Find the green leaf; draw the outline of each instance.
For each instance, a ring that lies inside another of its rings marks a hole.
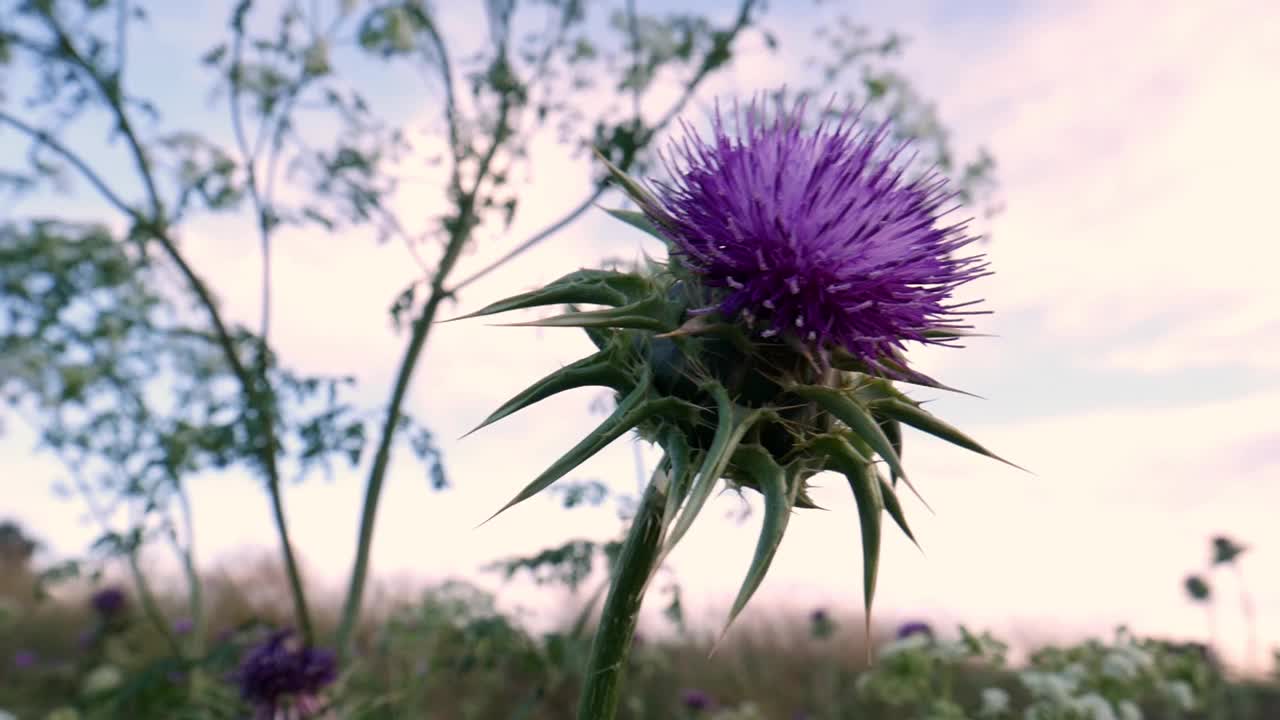
[[[873,407],[873,414],[879,427],[889,440],[894,451],[901,461],[903,450],[903,444],[901,426],[897,420],[881,417],[876,414]],[[898,477],[897,473],[891,470],[891,477],[893,484],[896,484]]]
[[[601,328],[583,327],[585,333],[594,345],[600,350],[604,350],[609,344],[615,333],[611,329],[605,328]],[[580,308],[570,303],[569,308],[571,312],[581,312]]]
[[[939,419],[910,401],[893,400],[878,401],[872,406],[876,412],[953,444],[1025,471],[1025,469],[996,455],[953,426]]]
[[[665,414],[689,419],[698,411],[696,407],[676,398],[663,398],[655,400],[645,400],[648,388],[646,383],[638,387],[620,403],[614,413],[570,450],[530,483],[509,502],[487,519],[485,524],[509,508],[537,494],[642,422],[652,417]]]
[[[504,324],[513,327],[561,327],[635,329],[663,332],[673,330],[674,324],[668,317],[672,310],[662,297],[652,297],[623,306],[593,311],[571,312],[543,319],[525,322]]]
[[[605,166],[609,173],[627,195],[650,215],[656,217],[663,217],[665,214],[656,198],[646,189],[614,164],[597,148],[592,148],[597,157]]]
[[[920,546],[909,527],[899,500],[890,482],[877,473],[880,484],[880,492],[885,509],[897,525],[910,540],[920,549]]]
[[[904,358],[900,357],[894,358],[885,358],[881,360],[882,364],[894,373],[893,379],[903,382],[943,390],[981,399],[981,396],[948,386],[923,373],[917,371],[908,367]]]
[[[578,361],[549,374],[506,402],[463,437],[467,436],[522,409],[561,392],[582,387],[595,386],[610,387],[623,394],[634,388],[634,379],[618,366],[615,351],[605,350]]]
[[[697,515],[701,511],[718,481],[724,473],[738,445],[745,434],[763,415],[763,411],[758,410],[745,413],[735,406],[724,387],[714,382],[707,385],[706,390],[716,399],[718,413],[717,430],[690,489],[685,507],[669,535],[659,564],[687,532]]]
[[[735,464],[751,475],[764,498],[764,517],[751,564],[733,605],[721,635],[721,640],[761,583],[770,566],[785,532],[800,484],[794,482],[789,492],[784,471],[766,450],[757,445],[739,447],[734,458]]]
[[[520,309],[572,303],[624,306],[652,289],[651,281],[636,275],[605,270],[585,269],[564,276],[539,289],[513,296],[493,303],[475,312],[440,322],[450,322],[495,314]]]
[[[892,443],[882,430],[869,411],[842,391],[827,387],[798,385],[788,388],[804,399],[814,402],[848,426],[852,432],[864,442],[889,465],[891,470],[911,486]]]
[[[683,433],[677,428],[671,428],[664,436],[662,444],[670,465],[668,490],[663,516],[663,527],[668,527],[688,493],[692,478],[690,449]]]
[[[857,505],[860,521],[864,577],[864,599],[866,618],[866,631],[869,637],[873,603],[877,579],[882,529],[881,512],[885,507],[881,492],[880,479],[869,462],[844,440],[835,436],[825,436],[813,442],[816,448],[826,452],[829,460],[838,471],[844,474],[849,483]]]
[[[639,230],[665,243],[669,241],[661,234],[658,228],[644,213],[630,210],[604,208],[605,212]]]

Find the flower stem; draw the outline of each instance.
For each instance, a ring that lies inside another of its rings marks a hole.
[[[1252,597],[1247,588],[1241,568],[1237,561],[1231,564],[1237,578],[1240,594],[1241,611],[1247,627],[1247,640],[1245,664],[1246,672],[1253,672],[1257,649],[1257,624],[1255,608]]]
[[[613,579],[592,646],[578,712],[578,720],[613,720],[618,708],[626,661],[635,632],[644,592],[660,553],[663,534],[663,514],[667,489],[666,476],[660,465],[644,494],[618,558]]]

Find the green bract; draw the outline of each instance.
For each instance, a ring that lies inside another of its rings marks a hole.
[[[651,261],[634,273],[582,268],[536,290],[502,300],[464,317],[481,317],[513,310],[550,306],[569,306],[566,313],[518,325],[583,328],[598,351],[543,378],[495,410],[479,427],[485,426],[555,394],[586,386],[608,387],[617,393],[617,407],[610,416],[516,495],[499,513],[547,488],[616,439],[633,430],[665,451],[657,482],[664,483],[663,558],[686,533],[719,483],[755,490],[764,497],[764,521],[749,570],[731,610],[726,627],[741,612],[767,572],[794,509],[815,508],[806,491],[810,478],[827,470],[846,477],[859,511],[868,625],[876,582],[883,513],[914,541],[897,495],[898,481],[915,491],[902,464],[902,424],[995,459],[1001,459],[960,431],[932,415],[886,380],[837,352],[828,364],[817,362],[805,348],[783,338],[753,338],[744,328],[711,315],[690,315],[690,309],[708,306],[708,293],[674,256],[665,264]],[[643,206],[650,201],[642,187],[614,170],[624,188]],[[916,384],[944,387],[925,376],[907,371],[903,357],[889,360]],[[661,238],[641,216],[622,210],[610,213]]]

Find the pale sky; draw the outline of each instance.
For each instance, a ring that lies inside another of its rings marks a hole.
[[[1265,572],[1280,563],[1280,419],[1280,295],[1275,279],[1280,250],[1272,212],[1280,128],[1280,10],[1268,0],[963,4],[917,1],[877,9],[866,21],[913,38],[902,67],[938,107],[962,149],[986,143],[997,158],[1005,211],[990,223],[993,276],[971,289],[995,314],[978,322],[995,337],[912,355],[920,369],[986,399],[940,396],[932,408],[1035,475],[1027,475],[916,435],[908,435],[905,461],[936,514],[904,500],[924,553],[894,533],[886,541],[877,603],[882,616],[965,622],[1022,637],[1063,637],[1128,623],[1142,633],[1202,638],[1205,618],[1181,594],[1182,577],[1206,563],[1208,537],[1224,531],[1252,547],[1242,562],[1257,604],[1264,647],[1280,643],[1280,575]],[[404,451],[397,457],[381,507],[374,570],[381,579],[469,577],[491,588],[503,587],[479,565],[578,537],[609,539],[619,530],[611,510],[561,512],[553,499],[537,497],[479,529],[474,528],[596,423],[589,391],[559,396],[461,441],[455,440],[505,399],[551,370],[588,352],[578,332],[501,328],[474,321],[436,327],[407,405],[438,434],[454,489],[433,494],[419,465]],[[277,245],[275,341],[286,361],[308,371],[357,372],[370,405],[385,397],[404,339],[391,334],[385,311],[414,268],[402,247],[296,234]],[[803,611],[819,605],[860,618],[861,576],[855,509],[835,478],[822,478],[815,499],[830,511],[801,513],[793,521],[772,569],[744,620],[781,606]],[[759,516],[739,527],[726,518],[739,504],[727,494],[706,512],[671,560],[693,610],[717,625],[750,560]],[[291,528],[313,578],[336,590],[349,567],[366,467],[288,490]],[[595,211],[562,235],[468,290],[450,317],[608,256],[657,252],[642,236]],[[59,474],[55,462],[29,453],[32,435],[9,417],[1,443],[8,508],[60,553],[77,551],[96,531],[78,521],[80,509],[42,491]],[[245,474],[233,473],[194,484],[200,552],[206,564],[272,543],[267,499]],[[187,233],[186,246],[238,320],[256,318],[258,264],[247,221],[205,222]],[[576,202],[586,162],[558,157],[550,144],[535,154],[535,175],[511,234],[492,238],[461,268],[464,276]],[[705,97],[742,95],[783,84],[795,67],[749,52],[735,72],[714,82]],[[632,445],[620,441],[573,474],[634,492],[636,471]],[[1243,636],[1230,579],[1218,618],[1225,651],[1239,658]],[[561,599],[517,583],[502,594],[504,606],[528,606],[547,619]],[[205,84],[173,93],[192,102],[175,121],[201,113]],[[222,12],[166,19],[193,33]],[[782,42],[803,42],[801,18],[790,18]],[[440,208],[440,198],[425,192],[406,207]],[[156,42],[191,49],[181,35],[157,33]],[[469,18],[445,14],[446,27],[464,28]],[[174,64],[150,77],[170,86]],[[434,99],[424,96],[416,113],[435,113]]]

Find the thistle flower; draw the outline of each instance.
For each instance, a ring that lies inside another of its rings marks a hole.
[[[190,634],[194,628],[194,623],[191,619],[185,618],[177,619],[173,624],[173,631],[176,635],[183,636]]]
[[[94,611],[104,620],[113,619],[123,611],[127,602],[127,597],[122,589],[115,587],[108,587],[94,593],[91,598],[91,605]]]
[[[668,262],[649,261],[633,272],[579,269],[538,289],[500,300],[464,317],[567,304],[568,312],[519,325],[582,328],[599,351],[544,377],[491,413],[477,430],[560,392],[597,385],[616,391],[616,410],[523,489],[494,516],[544,490],[615,440],[632,431],[663,448],[664,458],[643,497],[622,555],[635,548],[625,582],[636,598],[653,571],[688,531],[721,482],[763,495],[764,517],[753,557],[725,627],[738,616],[763,581],[795,509],[815,508],[808,494],[809,479],[825,470],[844,474],[858,508],[868,633],[885,514],[914,541],[897,494],[900,482],[915,491],[902,464],[903,424],[996,460],[1000,458],[899,391],[893,381],[950,389],[906,366],[905,342],[945,343],[962,336],[961,306],[948,303],[952,290],[986,272],[981,258],[954,255],[972,240],[961,225],[940,226],[949,195],[944,180],[930,174],[910,181],[898,159],[905,148],[886,146],[886,128],[860,130],[855,115],[807,134],[801,127],[802,105],[767,120],[753,103],[739,121],[736,139],[717,116],[712,141],[684,140],[675,179],[652,192],[601,157],[616,182],[644,212],[614,210],[609,213],[665,242]],[[615,681],[634,623],[608,621],[616,636],[593,650],[593,677],[583,695],[587,713],[617,694],[599,689]],[[606,600],[606,612],[633,613],[636,608]]]
[[[697,689],[687,689],[681,693],[681,703],[686,709],[694,712],[698,712],[710,709],[715,704],[710,695],[704,691]]]
[[[836,629],[836,625],[827,610],[819,608],[812,611],[810,615],[810,629],[812,634],[816,637],[822,639],[830,637]]]
[[[277,711],[291,706],[306,716],[316,708],[316,695],[335,680],[337,675],[336,658],[330,651],[314,648],[297,647],[289,642],[293,635],[292,631],[285,630],[274,633],[246,655],[234,677],[240,688],[242,698],[251,704],[262,718],[272,718]]]
[[[15,668],[20,670],[32,668],[38,661],[38,657],[35,652],[28,650],[17,650],[13,656],[13,664]]]
[[[731,134],[717,108],[710,139],[704,140],[689,130],[667,159],[673,181],[657,184],[656,202],[641,206],[683,264],[705,285],[716,290],[712,304],[693,312],[716,312],[727,318],[738,318],[764,338],[789,335],[820,355],[838,347],[876,370],[908,341],[944,343],[931,332],[963,330],[964,305],[948,302],[955,288],[988,273],[981,255],[958,257],[955,253],[976,239],[967,233],[965,223],[943,224],[955,195],[936,172],[906,179],[909,163],[899,162],[910,143],[890,144],[888,123],[875,128],[862,127],[858,113],[846,113],[837,124],[824,123],[811,133],[803,130],[804,101],[770,115],[754,100],[743,113],[735,108],[737,136]]]
[[[931,639],[935,636],[933,630],[928,623],[921,621],[911,621],[901,624],[897,630],[896,635],[897,639],[903,639],[918,634]]]

